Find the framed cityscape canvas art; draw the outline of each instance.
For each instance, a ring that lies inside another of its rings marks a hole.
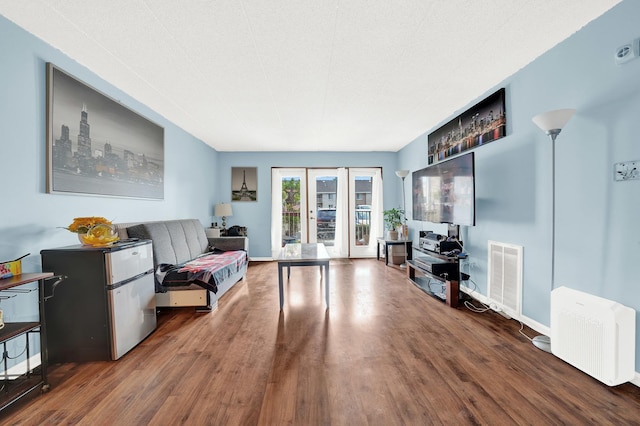
[[[257,201],[257,167],[232,167],[231,185],[232,187],[231,201]]]
[[[471,149],[488,143],[504,137],[506,133],[505,88],[501,89],[428,135],[428,164],[432,164]]]
[[[83,83],[51,64],[47,62],[47,193],[81,194],[152,199],[164,199],[164,129],[112,99]]]

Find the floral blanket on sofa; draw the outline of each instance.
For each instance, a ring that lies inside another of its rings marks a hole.
[[[193,260],[180,265],[170,265],[166,264],[158,265],[156,272],[156,283],[161,283],[156,290],[158,292],[165,292],[174,287],[188,286],[192,284],[196,284],[217,294],[218,289],[217,285],[235,273],[239,272],[248,263],[247,253],[244,251],[226,251],[218,253],[206,253]]]

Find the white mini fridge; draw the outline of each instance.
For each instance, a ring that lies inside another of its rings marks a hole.
[[[109,247],[97,248],[78,245],[41,251],[43,270],[67,277],[55,288],[53,296],[45,300],[45,312],[49,363],[107,360],[117,360],[132,349],[156,329],[156,313],[152,245],[148,239],[134,242],[115,244]]]

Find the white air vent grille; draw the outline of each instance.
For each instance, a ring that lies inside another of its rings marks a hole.
[[[615,53],[615,64],[620,65],[630,61],[636,58],[640,55],[640,39],[636,39],[616,48]]]
[[[523,247],[494,241],[488,241],[488,297],[493,308],[499,311],[503,311],[511,316],[518,318],[521,314],[522,274],[522,257]]]

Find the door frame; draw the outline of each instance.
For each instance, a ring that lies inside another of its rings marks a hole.
[[[382,203],[383,199],[382,186],[382,167],[355,167],[349,169],[349,178],[348,182],[349,190],[349,217],[351,218],[349,222],[349,258],[368,257],[374,257],[377,253],[377,238],[382,237]],[[369,230],[369,240],[367,245],[356,245],[356,228],[355,224],[356,212],[356,178],[361,176],[370,177],[372,181],[371,196],[372,197]]]
[[[272,227],[271,231],[272,243],[272,257],[277,257],[280,252],[283,238],[282,233],[283,208],[282,181],[283,177],[292,177],[300,179],[300,243],[317,241],[317,211],[316,188],[309,188],[319,176],[334,176],[338,177],[336,192],[336,222],[334,238],[334,248],[329,251],[332,257],[372,257],[376,255],[376,248],[377,238],[382,236],[382,167],[310,167],[288,168],[272,167]],[[359,246],[355,245],[355,221],[356,213],[355,180],[356,176],[367,176],[372,178],[372,199],[370,231],[370,238],[367,245]],[[341,198],[341,191],[345,193]]]

